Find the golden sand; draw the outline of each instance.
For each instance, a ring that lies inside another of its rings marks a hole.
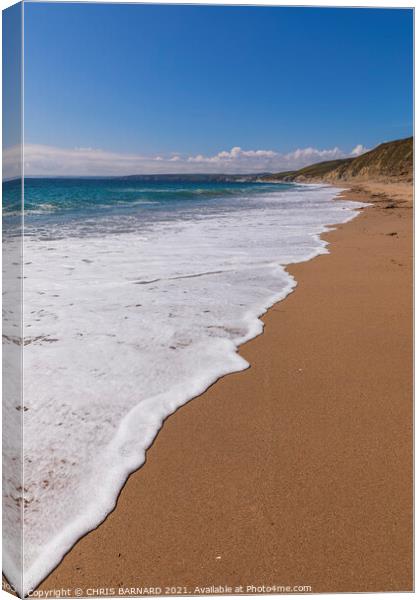
[[[98,529],[82,538],[54,572],[43,583],[39,589],[68,588],[115,590],[142,587],[178,587],[181,593],[205,586],[273,586],[310,586],[313,592],[412,591],[412,206],[410,185],[361,183],[346,193],[348,198],[374,202],[360,216],[325,236],[332,252],[288,269],[298,280],[297,290],[266,313],[264,334],[241,347],[240,352],[251,364],[250,370],[224,377],[203,394],[169,417],[148,454],[146,465],[130,477],[120,496],[115,510]]]

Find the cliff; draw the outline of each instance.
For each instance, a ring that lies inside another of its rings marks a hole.
[[[375,148],[357,157],[323,162],[314,164],[295,171],[291,171],[265,176],[263,180],[314,182],[318,181],[335,182],[371,181],[413,182],[413,137],[398,140],[381,144]]]

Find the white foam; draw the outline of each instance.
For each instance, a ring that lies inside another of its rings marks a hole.
[[[143,464],[146,451],[167,416],[225,374],[248,368],[247,362],[236,352],[239,345],[262,332],[261,314],[292,291],[296,283],[283,266],[309,259],[328,250],[319,236],[327,230],[326,224],[346,222],[355,216],[356,203],[331,201],[338,190],[322,186],[307,186],[298,191],[277,193],[258,210],[217,211],[189,221],[164,221],[148,227],[147,234],[134,232],[97,237],[69,237],[51,241],[25,240],[25,301],[24,394],[25,402],[25,526],[24,585],[20,590],[20,562],[13,548],[18,517],[11,507],[4,525],[6,576],[23,594],[35,588],[81,536],[98,525],[113,508],[119,492],[128,475]],[[5,493],[19,495],[19,480],[15,482],[16,489]]]

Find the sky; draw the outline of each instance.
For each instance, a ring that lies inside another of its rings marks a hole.
[[[412,11],[407,9],[354,9],[218,6],[25,3],[25,168],[27,174],[116,174],[166,172],[245,172],[286,170],[322,160],[358,154],[382,142],[412,135]]]

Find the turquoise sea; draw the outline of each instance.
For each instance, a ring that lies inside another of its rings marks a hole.
[[[26,178],[24,186],[24,203],[25,229],[32,233],[37,230],[48,235],[49,229],[56,235],[65,234],[94,235],[96,229],[103,234],[105,228],[107,232],[118,231],[125,226],[129,230],[133,230],[153,221],[172,219],[187,219],[214,214],[221,211],[226,214],[242,208],[261,208],[260,204],[255,207],[255,201],[261,202],[263,196],[278,193],[279,189],[294,189],[292,184],[280,184],[239,182],[177,181],[147,181],[127,179],[91,178]],[[19,216],[21,208],[21,186],[18,180],[3,183],[4,195],[4,215],[11,220]]]

